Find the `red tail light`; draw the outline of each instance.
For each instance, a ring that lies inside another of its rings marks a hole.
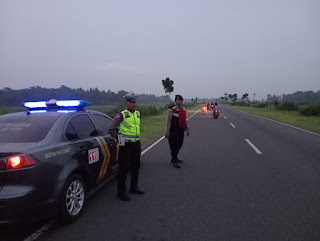
[[[7,169],[19,169],[19,168],[31,166],[36,164],[36,162],[32,157],[28,156],[12,156],[8,158],[7,163]]]

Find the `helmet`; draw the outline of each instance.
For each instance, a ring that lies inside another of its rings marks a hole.
[[[137,96],[132,92],[127,93],[125,96],[122,97],[125,98],[126,101],[137,101]]]

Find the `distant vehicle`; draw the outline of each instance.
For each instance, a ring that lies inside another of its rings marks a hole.
[[[208,113],[207,112],[207,106],[204,104],[202,108],[203,115],[204,114]]]
[[[219,110],[217,109],[213,109],[213,116],[216,120],[219,116]]]
[[[117,143],[108,133],[108,127],[113,119],[104,113],[84,109],[88,102],[77,100],[68,100],[62,101],[52,100],[47,102],[27,102],[23,105],[29,109],[27,111],[7,114],[0,117],[0,223],[6,223],[57,216],[62,223],[74,222],[82,213],[88,191],[112,174],[117,171],[118,163],[116,158],[117,148]]]

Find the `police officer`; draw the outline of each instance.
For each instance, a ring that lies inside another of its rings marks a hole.
[[[182,106],[183,98],[181,95],[176,95],[175,98],[175,105],[169,107],[168,110],[167,115],[166,128],[165,137],[168,138],[172,158],[171,161],[174,167],[179,168],[180,168],[179,162],[180,163],[183,161],[178,159],[178,153],[182,146],[184,137],[184,132],[186,131],[188,137],[189,135],[189,129],[187,125],[186,118],[186,111],[184,107]]]
[[[123,109],[118,111],[109,127],[109,133],[115,138],[117,138],[119,144],[118,161],[119,159],[118,188],[118,199],[125,201],[129,201],[130,197],[126,193],[126,177],[129,170],[131,173],[131,181],[130,192],[137,194],[144,194],[145,192],[138,188],[138,182],[140,163],[141,148],[140,139],[140,111],[135,110],[136,106],[136,101],[137,99],[135,94],[131,92],[125,95],[125,103],[126,107]]]

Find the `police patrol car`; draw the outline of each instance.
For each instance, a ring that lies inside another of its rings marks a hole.
[[[23,104],[28,110],[24,112],[13,113],[0,116],[0,223],[8,223],[33,218],[45,218],[58,215],[61,222],[65,223],[74,221],[81,215],[88,191],[118,170],[118,162],[116,158],[117,148],[117,143],[108,133],[108,128],[112,118],[100,112],[92,111],[83,109],[90,103],[79,100],[52,100],[47,102],[27,102]]]

